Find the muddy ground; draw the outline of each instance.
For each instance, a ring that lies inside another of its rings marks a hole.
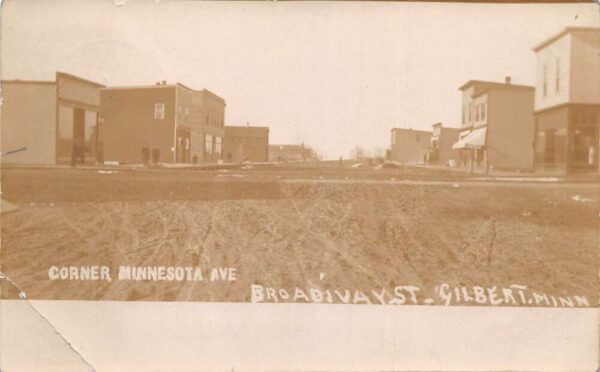
[[[368,294],[371,290],[386,288],[389,300],[399,284],[420,287],[419,298],[432,298],[434,304],[444,303],[435,293],[441,283],[459,287],[503,288],[517,283],[549,297],[585,296],[593,307],[598,304],[598,187],[588,184],[471,183],[468,175],[438,171],[391,168],[342,168],[322,166],[213,171],[165,170],[100,173],[96,170],[44,169],[2,169],[3,198],[21,208],[2,217],[1,271],[19,286],[28,298],[43,299],[202,301],[250,302],[252,283],[293,293],[297,287],[309,294],[311,288],[330,293],[359,290]],[[164,266],[203,267],[204,281],[115,281],[119,266]],[[49,280],[48,270],[52,266],[104,265],[111,268],[112,281]],[[222,267],[236,268],[236,281],[209,281],[210,269]],[[19,293],[3,287],[2,297],[14,297]],[[445,182],[440,184],[404,183],[408,180]]]

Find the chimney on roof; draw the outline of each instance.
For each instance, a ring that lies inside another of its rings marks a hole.
[[[511,84],[511,78],[510,76],[506,76],[505,79],[505,84]]]
[[[159,82],[156,82],[155,84],[156,86],[160,86],[161,84],[160,80]]]
[[[166,84],[166,80],[162,80],[162,85],[165,86]]]

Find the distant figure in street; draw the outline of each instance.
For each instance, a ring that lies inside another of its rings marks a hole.
[[[98,165],[102,165],[104,164],[103,151],[103,146],[102,142],[98,142],[96,148],[96,164]]]
[[[228,152],[227,157],[227,162],[230,163],[231,163],[232,159],[232,155],[231,152]]]
[[[198,162],[198,157],[196,153],[194,153],[192,157],[192,163],[195,164]]]
[[[142,149],[142,159],[144,167],[149,165],[150,155],[150,150],[147,144],[146,143]]]
[[[160,156],[160,150],[157,145],[154,145],[152,151],[152,158],[153,164],[156,168],[157,167],[159,162]]]

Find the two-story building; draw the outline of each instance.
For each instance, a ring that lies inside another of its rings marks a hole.
[[[432,132],[427,131],[399,128],[393,128],[391,131],[391,143],[390,150],[388,153],[388,160],[399,163],[406,164],[424,164],[430,147],[431,142]]]
[[[248,126],[225,126],[224,131],[224,146],[223,151],[224,161],[231,163],[239,163],[244,161],[259,162],[267,162],[269,153],[269,128],[262,126]]]
[[[476,172],[486,172],[493,169],[502,170],[508,170],[531,171],[533,166],[533,144],[534,122],[533,112],[534,96],[534,87],[512,84],[509,76],[503,83],[473,80],[468,81],[459,88],[462,94],[462,120],[458,141],[453,145],[453,149],[459,150],[458,162],[460,166]]]
[[[100,108],[100,90],[103,85],[64,72],[56,72],[54,81],[2,80],[1,137],[2,154],[2,164],[71,164],[74,154],[78,163],[94,163],[101,152],[101,145],[98,139],[97,115]]]
[[[136,163],[142,163],[142,149],[157,147],[160,151],[160,162],[174,163],[215,162],[222,160],[222,150],[224,130],[225,100],[208,90],[194,90],[180,83],[168,84],[163,81],[155,85],[131,87],[109,87],[101,90],[100,118],[105,161]]]
[[[446,166],[452,164],[457,164],[458,150],[453,149],[452,147],[459,135],[460,129],[456,128],[444,127],[441,122],[432,125],[432,132],[430,150],[427,163],[435,165],[442,165]]]
[[[600,146],[599,138],[600,116],[600,28],[587,28],[569,27],[532,48],[536,54],[535,121],[535,171],[558,173],[589,172],[599,172],[599,153]]]

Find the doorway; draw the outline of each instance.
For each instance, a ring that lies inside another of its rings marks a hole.
[[[189,129],[183,128],[177,128],[176,135],[176,163],[190,163],[190,149],[191,145],[190,138],[190,133]]]

